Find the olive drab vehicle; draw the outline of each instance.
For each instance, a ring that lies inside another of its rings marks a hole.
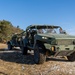
[[[10,50],[12,50],[13,47],[21,47],[21,41],[23,36],[25,36],[25,31],[23,31],[23,32],[19,34],[15,33],[11,38],[11,40],[7,42],[8,48]]]
[[[68,60],[74,61],[75,59],[75,36],[68,35],[65,30],[63,30],[60,26],[48,25],[31,25],[27,27],[26,30],[26,34],[25,38],[22,39],[22,51],[23,55],[26,55],[27,54],[27,50],[34,50],[34,60],[36,64],[43,63],[46,61],[46,57],[49,56],[65,56],[69,59]]]

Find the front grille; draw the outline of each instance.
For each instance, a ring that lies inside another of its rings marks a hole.
[[[57,44],[60,45],[73,45],[73,40],[71,39],[59,39],[58,41],[57,39]]]

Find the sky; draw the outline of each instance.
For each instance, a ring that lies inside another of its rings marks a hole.
[[[13,26],[17,26],[15,27],[19,26],[20,28],[25,30],[27,26],[28,26],[32,24],[44,24],[55,25],[60,26],[65,30],[66,30],[68,34],[72,34],[75,35],[75,0],[0,0],[0,20],[6,20],[11,22]]]

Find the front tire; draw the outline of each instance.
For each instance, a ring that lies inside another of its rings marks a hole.
[[[67,56],[68,60],[71,61],[75,61],[75,52],[74,52],[69,56]]]
[[[46,57],[44,53],[41,53],[41,50],[40,50],[38,45],[36,45],[34,49],[34,62],[37,64],[42,64],[46,61]]]

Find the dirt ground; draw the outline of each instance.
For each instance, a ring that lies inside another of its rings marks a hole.
[[[28,56],[23,56],[20,50],[14,50],[8,51],[10,50],[4,50],[8,47],[6,46],[8,45],[0,44],[0,75],[75,75],[75,62],[71,62],[62,58],[61,59],[59,58],[52,58],[54,57],[50,58],[47,58],[47,62],[46,62],[43,64],[38,65],[34,63],[33,59],[33,55],[32,54],[26,55]]]
[[[2,43],[0,43],[0,49],[7,48],[7,45]]]

